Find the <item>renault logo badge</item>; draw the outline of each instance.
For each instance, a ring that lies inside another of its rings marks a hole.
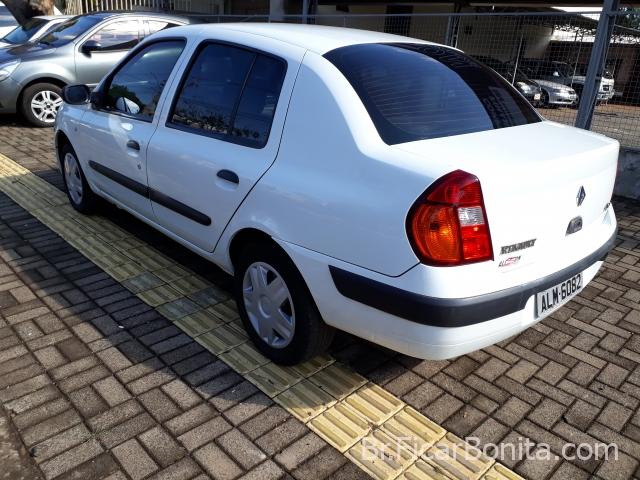
[[[576,199],[577,206],[581,206],[586,196],[586,194],[585,190],[583,186],[581,186],[578,192]]]

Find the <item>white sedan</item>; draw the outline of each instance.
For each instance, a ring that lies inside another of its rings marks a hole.
[[[619,143],[597,134],[544,120],[517,91],[498,75],[456,49],[409,38],[359,30],[288,24],[222,24],[173,28],[147,38],[107,75],[92,94],[85,86],[67,86],[55,133],[57,153],[72,206],[82,213],[90,213],[99,196],[124,209],[235,276],[235,296],[244,325],[259,349],[276,362],[293,365],[327,349],[336,328],[415,357],[438,359],[454,357],[496,343],[531,326],[574,297],[593,279],[616,238],[616,219],[611,205]]]

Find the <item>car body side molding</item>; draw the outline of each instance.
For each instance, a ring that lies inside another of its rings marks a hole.
[[[120,173],[101,164],[91,160],[89,164],[92,169],[104,176],[132,191],[153,201],[195,222],[205,226],[211,225],[212,221],[210,217],[175,199],[148,187]]]
[[[187,205],[154,189],[149,189],[150,199],[155,202],[191,220],[204,226],[209,226],[212,222],[211,218],[203,213],[198,211]]]
[[[92,169],[104,176],[132,191],[142,196],[149,198],[149,188],[146,186],[114,170],[92,160],[90,160],[89,164]]]
[[[458,298],[440,298],[425,296],[398,288],[330,265],[329,270],[337,290],[346,297],[385,312],[410,321],[426,325],[441,327],[461,327],[479,323],[514,313],[523,309],[528,299],[536,293],[551,287],[584,270],[598,261],[604,260],[609,251],[615,246],[617,230],[601,247],[585,258],[555,273],[525,284],[491,293],[472,297]]]

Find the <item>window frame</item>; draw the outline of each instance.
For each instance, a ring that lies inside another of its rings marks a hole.
[[[165,123],[165,127],[222,141],[258,150],[264,149],[268,145],[273,124],[279,104],[288,71],[289,64],[287,60],[279,56],[260,49],[237,43],[223,40],[213,40],[204,40],[198,44],[182,73],[180,80],[174,91],[170,106]],[[277,101],[268,131],[265,143],[261,146],[252,145],[250,141],[241,137],[234,136],[228,133],[222,134],[189,127],[171,121],[179,98],[188,77],[194,65],[202,51],[209,45],[217,45],[236,48],[250,52],[255,55],[251,65],[243,81],[242,87],[236,100],[233,107],[231,120],[231,128],[233,128],[237,114],[238,109],[244,93],[248,80],[253,70],[258,55],[262,55],[273,59],[284,65],[284,70]]]
[[[111,110],[104,107],[104,101],[108,94],[108,90],[114,78],[126,64],[141,51],[159,43],[180,41],[184,43],[182,51],[173,67],[172,72],[187,49],[188,41],[185,37],[178,36],[174,37],[163,37],[139,44],[127,54],[113,71],[108,76],[103,79],[97,92],[101,97],[101,106],[95,110],[109,114],[113,114],[130,119],[152,124],[156,116],[161,113],[161,108],[156,108],[154,115],[150,119],[142,118],[132,114],[115,110]],[[161,98],[165,91],[166,84],[161,93]]]

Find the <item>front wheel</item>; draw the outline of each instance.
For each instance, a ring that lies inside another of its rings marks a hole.
[[[289,257],[277,246],[265,243],[247,245],[242,251],[236,266],[235,281],[235,297],[243,324],[250,337],[262,354],[276,363],[287,365],[292,365],[303,362],[325,351],[333,339],[334,330],[324,322],[302,277]]]
[[[76,154],[71,145],[68,144],[63,146],[60,152],[61,166],[63,177],[69,200],[73,208],[83,214],[94,213],[98,199],[91,189],[83,173]]]
[[[58,110],[62,105],[61,87],[48,83],[37,83],[26,88],[22,95],[21,104],[21,112],[26,121],[34,126],[41,127],[51,127],[54,125]]]

